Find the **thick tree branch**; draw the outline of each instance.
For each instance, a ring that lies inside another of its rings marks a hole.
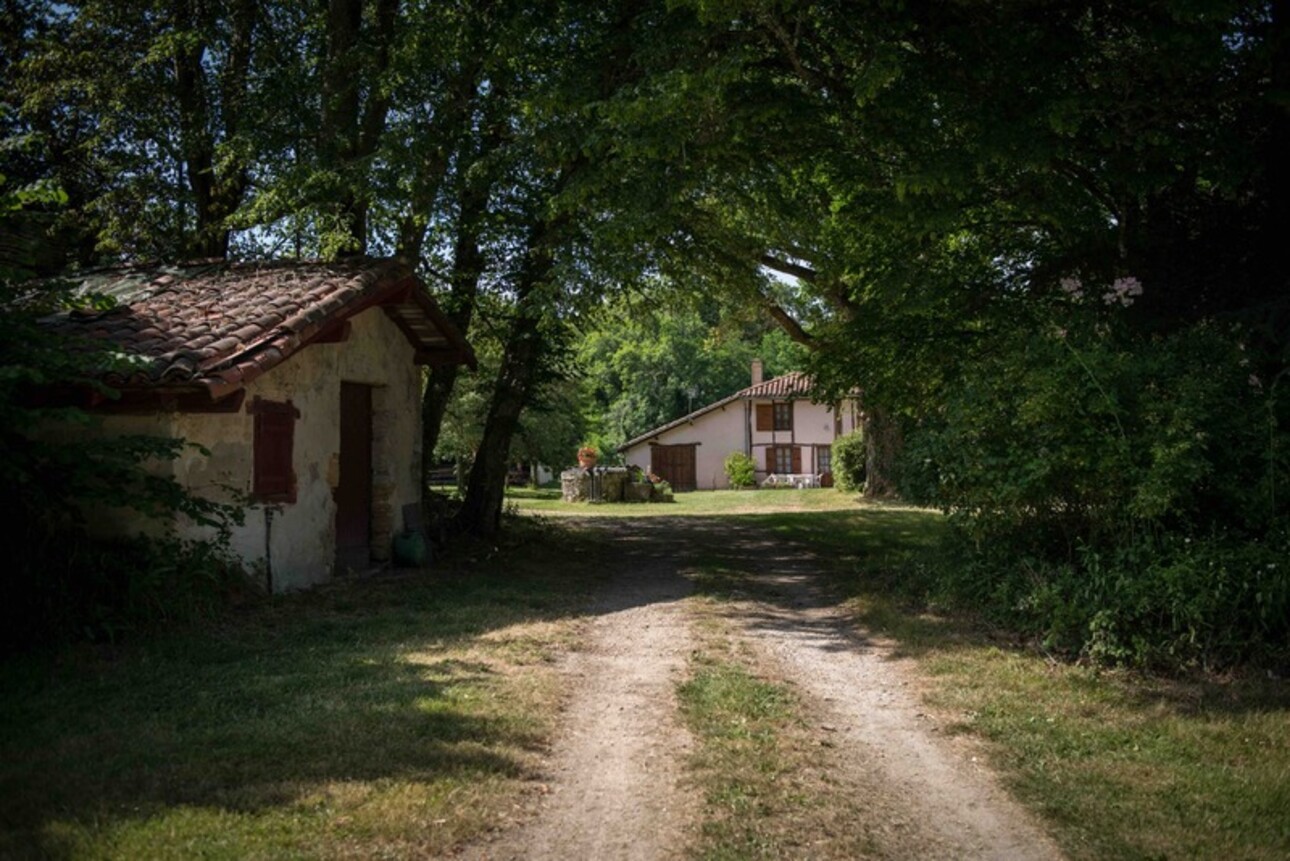
[[[789,313],[778,303],[763,294],[761,298],[761,304],[769,315],[785,332],[793,341],[813,350],[817,349],[818,345],[814,337]]]
[[[818,273],[812,268],[804,265],[783,260],[771,254],[767,253],[760,258],[760,263],[764,266],[775,271],[798,278],[809,283],[816,283],[819,277]]]
[[[798,278],[817,287],[839,315],[849,320],[854,319],[859,310],[846,291],[845,287],[839,280],[822,277],[818,271],[806,265],[784,260],[766,252],[760,259],[760,263],[769,269]]]

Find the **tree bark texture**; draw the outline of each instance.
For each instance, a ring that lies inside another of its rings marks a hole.
[[[886,411],[878,408],[866,409],[863,426],[866,451],[866,479],[864,496],[872,500],[895,497],[898,491],[894,480],[896,459],[901,449],[903,440],[899,425]]]
[[[336,171],[341,176],[342,189],[338,199],[351,239],[351,250],[359,255],[367,252],[368,191],[361,163],[374,153],[385,129],[390,100],[381,80],[389,68],[401,0],[375,0],[375,23],[372,33],[363,32],[364,0],[328,0],[326,20],[327,33],[322,82],[322,106],[319,131],[318,150],[323,166]]]
[[[194,199],[195,230],[185,244],[184,253],[188,257],[222,258],[227,255],[230,236],[227,220],[240,206],[248,186],[249,175],[245,158],[234,159],[221,174],[215,167],[216,139],[231,140],[240,132],[240,116],[245,104],[257,16],[255,0],[238,0],[230,5],[228,54],[214,86],[209,82],[204,62],[208,49],[205,38],[182,40],[174,58],[174,77],[179,113],[180,142],[185,176]],[[172,25],[176,30],[192,34],[207,34],[216,30],[215,23],[197,0],[175,0],[171,9]],[[212,105],[212,95],[218,98],[218,106]]]
[[[479,239],[479,232],[487,204],[489,189],[487,182],[464,185],[460,193],[458,227],[454,244],[450,294],[445,311],[450,320],[463,335],[467,334],[473,317],[479,285],[485,263]],[[422,435],[423,469],[429,470],[448,404],[461,368],[455,364],[431,368],[422,400]]]
[[[545,220],[535,227],[528,244],[528,254],[517,287],[516,313],[505,344],[501,367],[485,424],[484,434],[469,477],[465,498],[455,520],[458,531],[481,536],[492,536],[499,528],[509,463],[510,447],[524,409],[528,404],[537,378],[545,346],[540,329],[543,311],[538,300],[539,286],[551,276],[554,262],[552,241],[556,226]]]

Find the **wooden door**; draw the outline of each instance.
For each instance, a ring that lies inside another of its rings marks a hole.
[[[822,487],[833,487],[833,476],[831,466],[831,446],[822,446],[815,446],[815,467],[816,471],[820,476],[820,482]]]
[[[686,444],[684,445],[659,445],[651,446],[651,467],[654,472],[669,483],[675,491],[693,491],[697,488],[696,471],[696,444]]]
[[[370,543],[372,488],[372,391],[369,385],[341,382],[339,480],[335,495],[336,507],[336,549],[338,570],[362,570],[370,563]]]

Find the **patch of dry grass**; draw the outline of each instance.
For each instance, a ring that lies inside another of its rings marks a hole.
[[[526,534],[511,537],[511,546],[449,561],[431,575],[352,582],[246,609],[211,629],[169,637],[119,652],[16,662],[0,667],[0,857],[163,858],[419,857],[443,852],[505,822],[513,804],[531,782],[554,728],[561,690],[551,659],[577,640],[595,560],[584,546],[580,565],[565,556],[576,537]]]

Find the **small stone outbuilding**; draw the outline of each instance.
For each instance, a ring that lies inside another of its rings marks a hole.
[[[420,499],[420,420],[421,364],[475,363],[471,349],[409,268],[396,260],[363,260],[337,263],[222,263],[99,271],[84,277],[79,290],[111,297],[115,306],[103,312],[61,314],[43,321],[56,331],[102,341],[131,359],[132,371],[107,378],[122,394],[116,401],[92,395],[87,405],[103,416],[94,433],[139,433],[178,437],[197,444],[176,460],[158,465],[194,493],[247,504],[244,524],[233,531],[232,548],[275,592],[307,587],[329,579],[339,569],[361,569],[390,558],[393,537]],[[126,509],[94,513],[99,531],[132,531],[149,527]],[[203,527],[181,521],[173,524],[181,536],[204,537]]]

